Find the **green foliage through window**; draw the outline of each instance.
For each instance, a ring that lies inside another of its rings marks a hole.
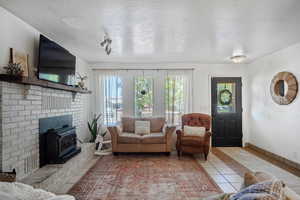
[[[143,77],[137,77],[135,80],[135,115],[138,117],[147,117],[152,116],[153,106],[153,78]]]

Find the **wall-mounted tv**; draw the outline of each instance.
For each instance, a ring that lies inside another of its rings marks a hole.
[[[50,81],[67,85],[75,85],[75,75],[76,57],[70,53],[65,49],[59,45],[42,35],[40,35],[39,51],[38,74],[38,78],[41,79]]]

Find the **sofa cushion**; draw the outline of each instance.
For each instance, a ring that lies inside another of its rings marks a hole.
[[[163,128],[165,124],[165,118],[161,117],[155,117],[151,118],[145,118],[145,120],[150,120],[150,129],[151,133],[158,133],[163,132]]]
[[[198,146],[204,143],[204,137],[190,136],[185,136],[181,137],[181,145],[196,146]]]
[[[125,144],[134,144],[141,143],[142,136],[131,133],[124,133],[124,132],[120,135],[119,135],[118,139],[118,143]]]
[[[135,119],[130,117],[122,117],[122,120],[121,118],[123,132],[125,132],[134,133],[135,125]]]
[[[141,143],[148,144],[162,144],[166,143],[166,139],[164,134],[162,133],[150,133],[152,134],[142,136],[142,138]]]

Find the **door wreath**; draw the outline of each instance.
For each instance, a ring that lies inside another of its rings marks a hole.
[[[224,89],[219,92],[219,98],[220,96],[219,101],[222,105],[230,105],[232,102],[232,94],[228,89]]]

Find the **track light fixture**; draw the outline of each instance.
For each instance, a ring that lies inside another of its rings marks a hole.
[[[100,43],[101,47],[103,47],[107,55],[110,55],[111,51],[111,45],[112,41],[108,35],[109,34],[105,33],[103,41]]]

